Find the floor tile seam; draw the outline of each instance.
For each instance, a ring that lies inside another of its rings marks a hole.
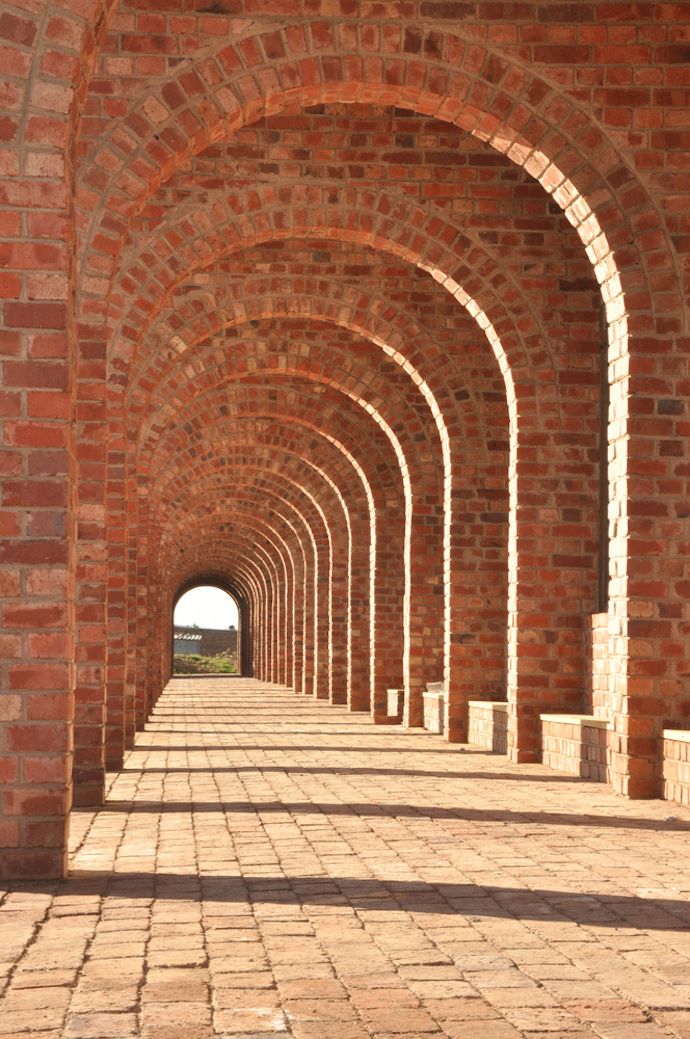
[[[407,991],[412,991],[401,976],[397,965],[388,950],[376,938],[376,933],[372,931],[366,919],[362,917],[361,910],[355,909],[355,913],[359,919],[366,933],[368,933],[382,954],[391,965],[392,969],[401,979],[401,984],[409,990]],[[470,985],[474,993],[474,997],[480,1000],[487,1008],[491,1008],[501,1013],[500,1008],[496,1008],[466,977],[464,972],[462,972],[464,980]],[[415,929],[419,930],[435,948],[439,949],[438,943],[425,932],[423,928],[416,924]],[[399,911],[401,915],[411,919],[409,915],[403,907],[398,903]],[[440,1031],[442,1029],[442,1023],[432,1014],[430,1015],[435,1022]],[[414,993],[418,1006],[422,1006],[421,999]],[[500,1015],[507,1021],[505,1014]],[[449,954],[443,953],[444,957]],[[450,960],[454,962],[451,955]],[[347,898],[346,893],[343,897]],[[411,923],[416,923],[411,920]]]
[[[208,959],[209,967],[209,995],[212,1018],[215,1032],[216,1010],[214,995],[215,989],[213,982],[212,959],[207,937],[205,933],[204,940],[204,945]],[[249,897],[249,892],[247,892],[247,902],[251,909],[251,915],[256,933],[261,935],[260,919],[256,915],[253,901]],[[271,963],[265,943],[261,941],[264,952],[267,968],[270,972],[273,983],[273,988],[277,990],[276,978]],[[236,843],[228,824],[226,815],[226,828],[230,845],[237,859],[238,853]],[[204,918],[203,883],[201,887],[202,923]]]
[[[332,958],[322,940],[318,938],[318,943],[329,964],[334,977],[339,977]],[[307,917],[311,921],[315,936],[318,936],[318,924],[319,920],[318,915],[315,921],[313,915],[309,915],[309,909],[302,903],[300,903],[301,910],[306,913]],[[312,847],[312,852],[317,862],[319,862],[322,870],[322,875],[326,878],[332,879],[329,873],[323,862],[323,858]],[[366,1028],[364,1021],[356,1006],[352,1004],[351,998],[349,998],[350,1005],[357,1018],[362,1024]],[[270,834],[263,829],[274,849],[277,850]],[[389,957],[384,953],[388,962],[389,962],[393,968],[393,964]],[[360,926],[366,931],[360,918]],[[347,899],[347,896],[341,891],[341,895]],[[376,945],[377,944],[371,935],[370,936]],[[354,914],[358,916],[356,909]],[[336,888],[339,885],[335,884]]]
[[[112,878],[106,885],[106,890],[98,895],[98,911],[94,914],[93,929],[90,937],[86,942],[82,954],[80,963],[72,982],[69,986],[70,992],[70,999],[63,1011],[60,1028],[66,1030],[71,1013],[70,1008],[75,996],[79,989],[79,984],[90,958],[90,952],[96,937],[99,923],[102,919],[102,913],[104,904],[107,899],[107,889],[112,882]],[[117,854],[117,849],[125,838],[126,822],[121,828],[113,858],[115,861]],[[85,839],[71,858],[71,865],[75,866],[79,851],[85,847],[87,840]],[[87,837],[92,833],[99,812],[95,812]],[[69,875],[65,881],[61,882],[58,891],[58,898],[60,889],[67,886],[69,882]],[[51,918],[50,913],[54,903],[50,905],[44,924]],[[36,938],[36,944],[40,943],[40,933]]]
[[[21,969],[22,964],[31,950],[37,943],[42,930],[50,915],[54,899],[54,894],[50,901],[45,907],[44,911],[38,919],[32,924],[29,936],[24,944],[21,952],[12,965],[5,978],[5,982],[0,993],[0,1010],[2,1003],[12,990],[12,983],[15,976]]]
[[[141,1023],[141,998],[147,972],[147,953],[152,933],[152,906],[155,902],[155,872],[154,870],[153,889],[153,894],[148,911],[148,924],[147,937],[144,941],[144,948],[141,973],[136,988],[136,1001],[134,1013],[137,1021],[137,1028]],[[115,867],[122,848],[126,845],[132,827],[136,828],[136,820],[130,810],[122,828],[121,839],[114,851],[113,858],[113,867]],[[136,783],[132,803],[135,803],[140,784],[145,780],[145,769],[143,769]],[[115,885],[122,875],[117,873],[114,868],[111,873],[109,888]],[[158,815],[156,822],[156,846],[158,847],[160,840],[161,819]],[[116,773],[110,788],[111,792],[115,786],[116,780],[122,776],[123,771]],[[152,821],[148,820],[145,829],[149,829]],[[107,902],[108,894],[106,890],[105,898],[101,902]],[[86,965],[85,957],[82,967]]]
[[[192,827],[194,839],[194,855],[197,875],[199,882],[200,914],[200,928],[205,961],[204,966],[209,972],[209,984],[207,988],[207,1005],[209,1010],[212,1023],[214,1019],[213,996],[211,982],[211,951],[209,947],[208,936],[204,921],[203,910],[201,902],[203,890],[201,879],[200,861],[199,854],[199,828],[193,816],[192,818]]]
[[[366,920],[362,918],[361,911],[355,910],[355,914],[360,921],[360,924],[369,935],[382,954],[391,965],[396,974],[400,977],[399,972],[393,960],[381,943],[376,941],[375,934],[372,934],[370,928],[368,928]],[[322,857],[317,854],[317,858],[321,863],[324,874],[328,876],[328,870],[325,868]],[[487,1002],[478,990],[474,989],[477,998],[481,999],[486,1006]],[[399,907],[399,911],[402,915],[409,916],[405,912],[402,906],[401,907],[398,902]],[[431,941],[434,947],[438,948],[435,942],[426,935],[427,940]],[[433,1018],[439,1029],[441,1029],[440,1023],[437,1019]],[[346,898],[348,897],[342,892],[342,888],[340,888],[342,896]],[[416,997],[419,1007],[421,1004],[418,997]],[[424,933],[423,929],[419,927],[417,929]],[[398,858],[397,853],[395,853]]]
[[[592,935],[592,936],[595,940],[600,942],[601,944],[601,938],[596,937],[595,933],[594,935]],[[545,987],[549,991],[549,987],[548,983],[546,983],[539,987]],[[572,919],[572,923],[576,926],[581,926],[583,925],[578,925],[577,921],[573,920]],[[585,926],[582,928],[587,932],[591,931]],[[609,948],[611,947],[606,947],[606,944],[604,948],[608,948],[611,953],[615,952]],[[620,992],[621,998],[626,998],[628,997],[622,995]],[[520,917],[515,917],[514,916],[515,920],[520,920]],[[487,891],[487,895],[488,893],[490,898],[490,891]],[[593,976],[590,976],[592,980],[595,980]],[[529,927],[526,923],[525,926],[529,928]],[[423,928],[420,929],[424,932]],[[550,994],[554,994],[553,992]]]

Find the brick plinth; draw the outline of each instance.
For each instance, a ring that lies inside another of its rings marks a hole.
[[[469,721],[467,742],[482,749],[501,754],[507,754],[507,703],[496,701],[479,701],[475,700],[469,702]]]
[[[542,729],[542,761],[544,765],[557,770],[570,773],[584,779],[603,783],[609,781],[610,769],[609,731],[607,721],[589,716],[543,715],[541,719]]]
[[[663,796],[668,800],[677,802],[686,806],[690,806],[690,730],[665,730],[663,734],[663,768],[664,790]]]

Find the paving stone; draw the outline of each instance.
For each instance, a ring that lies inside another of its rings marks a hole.
[[[61,1008],[66,1009],[70,1001],[71,991],[66,987],[42,987],[32,988],[14,989],[7,993],[3,1001],[3,1012],[20,1011],[24,1009],[35,1010],[50,1008]]]
[[[217,1031],[231,1035],[243,1034],[247,1032],[262,1033],[284,1033],[288,1031],[288,1018],[282,1010],[275,1008],[255,1008],[253,1009],[233,1009],[216,1011],[214,1018],[214,1026]]]
[[[65,1039],[119,1039],[123,1037],[136,1036],[138,1028],[135,1014],[105,1013],[72,1014],[66,1023],[65,1032]]]
[[[17,1011],[3,1010],[0,1014],[0,1035],[4,1036],[13,1032],[29,1033],[34,1031],[38,1034],[42,1032],[61,1029],[64,1014],[64,1010],[60,1008],[45,1008],[28,1011],[24,1009]]]
[[[173,707],[182,724],[171,734],[163,713],[149,722],[149,741],[168,740],[171,754],[150,753],[148,769],[133,773],[134,754],[112,787],[113,803],[144,802],[146,810],[92,812],[73,863],[75,880],[55,885],[52,894],[15,891],[0,907],[0,933],[11,935],[11,956],[3,949],[8,983],[0,1009],[0,1039],[127,1039],[430,1039],[669,1039],[690,1039],[690,938],[658,906],[690,891],[687,843],[649,825],[662,810],[649,802],[623,802],[599,787],[558,782],[541,766],[522,766],[520,783],[502,778],[517,769],[494,756],[453,751],[438,736],[373,728],[367,717],[240,679],[234,686],[201,683]],[[230,723],[207,725],[207,713],[222,704],[229,720],[242,715],[241,747]],[[73,890],[95,868],[98,896]],[[161,710],[180,695],[171,688],[158,703]],[[505,813],[498,824],[482,814],[486,808]],[[208,745],[209,751],[183,750],[193,733],[194,746]]]

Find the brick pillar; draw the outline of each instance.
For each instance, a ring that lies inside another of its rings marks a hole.
[[[374,720],[387,718],[387,688],[403,688],[404,610],[404,524],[398,510],[377,502],[377,507],[372,565],[374,575],[372,600],[373,606],[370,618],[371,630],[370,639],[372,652],[371,682],[371,707]]]
[[[369,622],[372,574],[370,570],[370,535],[368,517],[365,513],[360,516],[351,509],[351,538],[349,560],[349,628],[350,632],[349,655],[349,706],[351,710],[369,710],[371,705],[370,688],[370,665]]]
[[[670,357],[687,357],[690,341],[670,335],[655,337],[647,332],[638,339],[631,334],[629,362],[625,356],[627,343],[614,338],[610,348],[611,398],[609,433],[610,526],[609,695],[613,708],[611,743],[611,780],[614,790],[633,798],[661,797],[663,790],[663,727],[687,728],[690,715],[687,693],[687,602],[690,586],[688,579],[687,498],[682,491],[688,470],[689,446],[686,397],[682,395]],[[662,320],[669,331],[678,326],[678,319],[666,312]],[[619,364],[621,354],[628,364]]]
[[[415,495],[412,507],[409,564],[409,668],[405,684],[405,706],[403,720],[405,725],[420,727],[423,723],[423,693],[427,683],[442,680],[444,675],[443,530],[442,504],[435,500],[433,492]]]
[[[0,461],[3,473],[0,562],[0,878],[60,877],[66,864],[67,817],[71,803],[74,668],[71,632],[73,579],[72,493],[74,469],[70,431],[72,411],[71,326],[68,301],[70,288],[63,160],[58,151],[43,143],[50,120],[34,119],[27,130],[28,150],[17,157],[19,175],[1,185],[8,210],[2,217],[2,273],[0,280],[2,389],[0,400],[2,423]],[[17,18],[34,37],[34,22]],[[30,171],[39,163],[41,180],[33,179]]]

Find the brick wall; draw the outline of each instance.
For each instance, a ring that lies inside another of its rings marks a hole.
[[[597,613],[592,615],[587,631],[587,656],[591,663],[587,675],[587,690],[584,700],[583,709],[598,718],[610,720],[613,716],[614,706],[609,665],[609,620],[608,613]]]
[[[238,644],[238,635],[237,630],[225,630],[175,625],[172,630],[175,638],[182,634],[190,634],[202,636],[198,642],[189,643],[190,649],[183,652],[195,653],[205,656],[214,656],[225,652],[236,653]]]
[[[507,699],[507,752],[516,763],[542,754],[541,713],[590,713],[610,719],[610,782],[627,796],[661,796],[663,729],[688,725],[688,322],[688,7],[683,4],[440,4],[419,0],[368,5],[240,0],[211,12],[185,0],[17,7],[1,0],[0,23],[3,113],[0,123],[1,499],[0,658],[0,869],[6,876],[60,873],[69,805],[101,803],[106,767],[118,767],[168,675],[172,602],[182,586],[212,572],[243,602],[243,659],[260,677],[382,717],[389,687],[405,690],[404,723],[419,724],[425,683],[443,680],[448,692],[448,739],[467,739],[471,700]],[[600,510],[608,515],[609,595],[605,620],[600,607]],[[602,373],[608,384],[607,445],[600,444]],[[548,753],[602,767],[581,746]],[[598,478],[604,454],[608,465],[602,502]]]

